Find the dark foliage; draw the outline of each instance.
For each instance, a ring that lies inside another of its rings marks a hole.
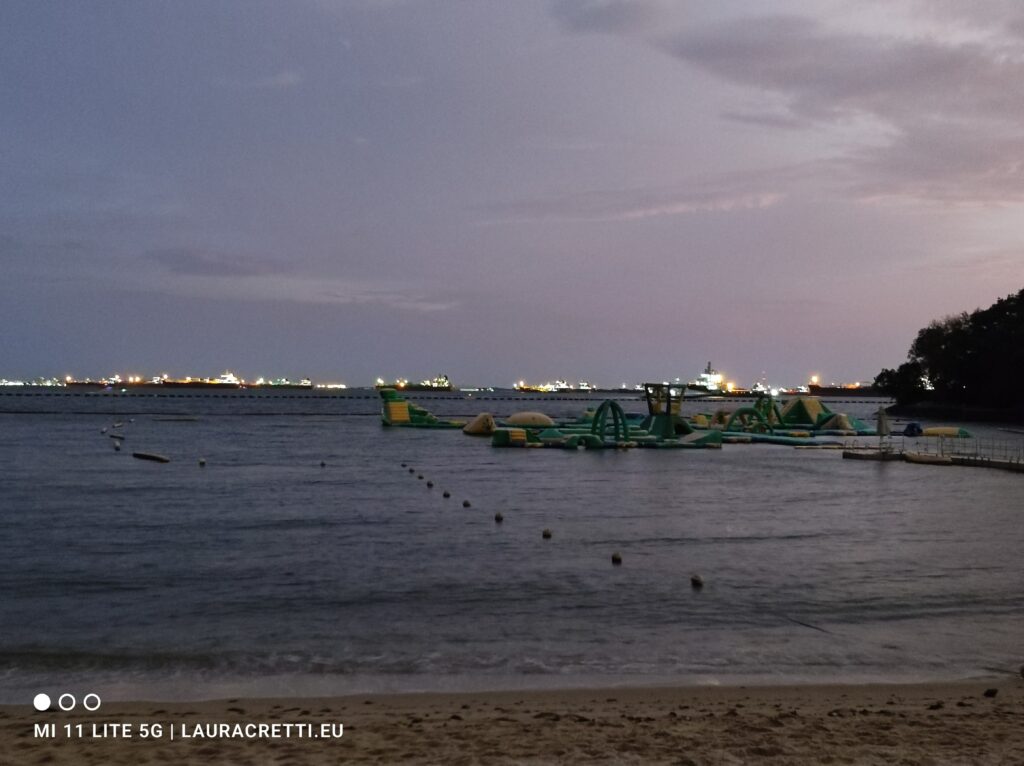
[[[905,362],[896,369],[883,369],[874,380],[873,387],[891,396],[900,404],[916,403],[926,398],[927,393],[923,381],[924,374],[921,365],[917,362]]]
[[[908,354],[908,361],[895,370],[883,369],[875,379],[875,386],[893,396],[902,404],[931,399],[944,402],[998,408],[1018,407],[1022,399],[1020,377],[1024,369],[1024,289],[997,302],[988,308],[949,317],[932,323],[917,334]],[[933,390],[927,390],[925,379]]]

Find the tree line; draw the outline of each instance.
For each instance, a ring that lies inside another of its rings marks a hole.
[[[1000,408],[1017,408],[1024,402],[1024,381],[1020,378],[1024,370],[1024,289],[985,308],[950,316],[933,322],[919,331],[907,355],[907,361],[895,369],[884,369],[875,377],[874,386],[894,397],[901,405],[926,401]]]

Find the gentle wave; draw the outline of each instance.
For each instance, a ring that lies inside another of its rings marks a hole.
[[[167,405],[199,420],[183,424],[140,415],[123,427],[127,448],[116,454],[102,428],[111,426],[107,415],[5,416],[0,452],[6,471],[0,534],[16,542],[0,558],[0,678],[6,691],[73,677],[155,686],[163,680],[320,678],[324,693],[363,678],[411,689],[451,677],[464,687],[520,677],[580,684],[586,679],[749,678],[956,676],[1014,664],[1024,626],[1018,607],[1024,527],[1018,520],[1019,477],[998,472],[944,473],[907,465],[865,466],[829,453],[756,445],[728,445],[720,451],[569,453],[553,450],[499,450],[455,431],[386,430],[365,414],[337,412],[341,405],[373,409],[373,400],[296,402],[307,415],[260,413],[261,401],[198,400]],[[131,460],[128,447],[168,454],[166,466]],[[441,415],[468,408],[465,400],[440,398],[426,403]],[[435,484],[432,490],[400,465],[404,461]],[[692,572],[704,576],[702,590],[689,586]],[[586,402],[559,402],[568,413]]]

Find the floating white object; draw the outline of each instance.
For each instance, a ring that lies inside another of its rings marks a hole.
[[[505,422],[510,425],[517,426],[540,427],[551,427],[555,425],[554,421],[544,413],[529,411],[515,413],[508,417]]]

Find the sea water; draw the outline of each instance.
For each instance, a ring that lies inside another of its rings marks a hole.
[[[961,678],[1012,671],[1024,661],[1022,475],[994,470],[847,461],[839,453],[765,445],[726,445],[720,450],[577,451],[491,448],[488,440],[452,431],[381,428],[374,393],[333,395],[131,397],[49,396],[0,401],[0,635],[0,702],[20,702],[39,691],[99,693],[105,700],[631,684],[921,680]],[[452,416],[539,408],[557,416],[582,411],[586,397],[453,396],[420,396],[427,408]],[[867,418],[878,403],[852,402],[832,407]],[[167,464],[132,459],[133,450],[167,455]],[[623,406],[638,412],[643,402],[626,396]],[[703,576],[703,589],[690,588],[693,573]]]

